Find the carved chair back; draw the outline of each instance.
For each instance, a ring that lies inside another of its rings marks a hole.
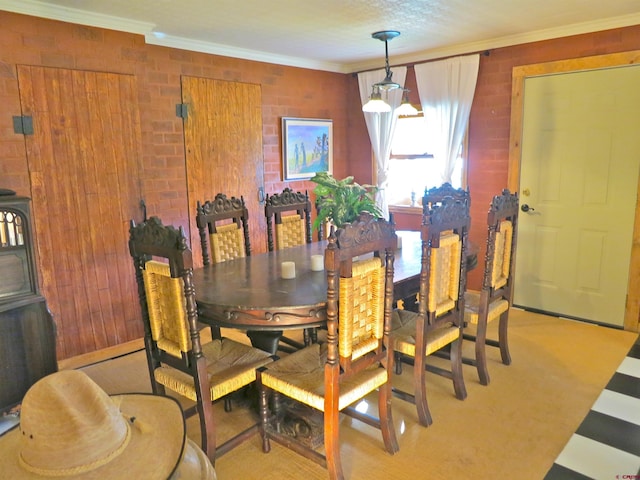
[[[248,226],[248,212],[243,197],[238,198],[234,197],[228,198],[224,193],[218,193],[213,201],[205,201],[202,205],[198,200],[197,207],[196,220],[201,242],[204,265],[208,265],[212,262],[216,263],[240,257],[250,256],[251,250]]]
[[[129,247],[134,264],[145,333],[144,342],[153,394],[165,395],[167,388],[194,402],[194,406],[185,410],[185,417],[199,413],[202,448],[212,462],[220,455],[235,446],[255,432],[255,427],[245,430],[216,447],[216,440],[213,401],[255,381],[256,369],[272,361],[269,354],[226,338],[214,339],[205,343],[201,342],[193,279],[192,253],[188,246],[182,227],[163,226],[159,218],[153,217],[138,226],[131,220]]]
[[[515,262],[516,236],[519,208],[518,196],[505,189],[500,195],[496,195],[492,200],[487,217],[487,246],[485,258],[485,265],[483,279],[483,288],[491,291],[490,297],[501,296],[508,300],[511,300],[513,271]]]
[[[427,214],[430,207],[443,201],[444,197],[451,197],[457,200],[464,201],[470,204],[470,193],[469,189],[455,188],[449,183],[447,182],[438,187],[426,188],[422,199],[423,205],[423,215]]]
[[[363,213],[356,222],[341,229],[331,228],[325,255],[325,268],[327,272],[327,322],[328,364],[340,371],[347,373],[352,370],[352,365],[370,355],[369,363],[382,360],[386,354],[383,348],[383,341],[390,331],[390,318],[393,306],[393,274],[394,252],[397,245],[397,238],[392,224],[382,219],[377,219],[367,213]]]
[[[468,202],[457,200],[451,197],[445,197],[429,208],[423,218],[423,224],[421,228],[422,248],[422,260],[419,302],[419,313],[426,315],[428,324],[435,324],[444,321],[458,325],[462,325],[463,298],[466,282],[466,254],[470,221]]]
[[[289,188],[285,188],[282,193],[278,193],[266,196],[265,205],[265,214],[267,222],[267,232],[268,250],[280,249],[312,242],[311,221],[311,204],[307,193],[295,192]]]
[[[152,386],[154,393],[164,393],[155,378],[155,370],[165,361],[181,369],[189,368],[189,363],[203,354],[197,322],[197,313],[194,288],[192,279],[193,273],[192,253],[188,246],[182,227],[176,229],[172,226],[164,226],[158,217],[153,217],[138,225],[131,221],[129,247],[134,264],[145,331],[145,344]]]

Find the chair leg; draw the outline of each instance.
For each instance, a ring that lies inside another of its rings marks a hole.
[[[508,328],[508,317],[509,311],[507,310],[501,314],[499,321],[499,341],[501,356],[503,364],[507,365],[511,365],[511,358],[508,345],[508,337],[507,332]]]
[[[308,328],[303,330],[303,338],[304,346],[308,346],[314,343],[317,343],[317,329],[315,328]]]
[[[483,385],[489,385],[490,379],[487,367],[486,352],[486,344],[487,324],[486,319],[479,319],[477,326],[477,330],[475,344],[475,348],[476,366],[480,382]]]
[[[385,446],[388,453],[393,454],[397,453],[399,450],[399,445],[397,439],[393,421],[391,403],[392,394],[391,387],[391,379],[389,379],[386,384],[385,384],[379,388],[379,412],[380,426]]]
[[[201,445],[202,449],[211,461],[213,465],[215,465],[216,451],[216,443],[215,426],[213,409],[213,405],[211,401],[203,401],[199,399],[197,407],[201,432]]]
[[[330,412],[324,411],[324,438],[325,452],[328,472],[330,480],[343,480],[344,478],[341,462],[339,440],[339,411],[336,409]]]
[[[218,327],[211,326],[210,328],[212,339],[221,339],[222,337],[220,328]]]
[[[426,427],[432,424],[433,422],[429,409],[426,395],[425,368],[425,360],[424,353],[418,354],[419,350],[416,347],[416,355],[414,363],[414,397],[419,423]]]
[[[201,433],[201,448],[215,466],[216,450],[216,432],[212,399],[207,380],[208,376],[206,361],[205,357],[203,356],[196,361],[194,378],[196,394],[196,403],[199,416]]]
[[[463,338],[461,333],[459,338],[451,345],[451,348],[449,353],[451,362],[451,369],[454,388],[456,396],[459,400],[464,400],[467,396],[466,385],[465,387],[462,365],[462,346]]]
[[[260,431],[262,439],[262,448],[264,453],[270,452],[270,443],[268,433],[269,414],[270,415],[268,404],[269,397],[267,393],[267,389],[262,385],[260,373],[259,371],[257,374],[257,382],[259,389],[259,406],[261,422],[261,426]]]
[[[394,360],[395,372],[397,375],[401,375],[403,370],[402,360],[402,356],[403,355],[398,352],[394,352]]]
[[[318,343],[318,329],[316,328],[311,328],[304,331],[307,332],[308,330],[309,336],[309,344],[313,344]],[[305,338],[305,342],[306,344],[306,340]]]

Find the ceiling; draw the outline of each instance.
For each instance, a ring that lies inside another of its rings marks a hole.
[[[402,35],[388,42],[390,65],[416,62],[546,39],[640,24],[640,3],[636,0],[277,0],[0,0],[0,9],[13,12],[145,35],[146,43],[272,63],[345,73],[384,67],[384,43],[371,37],[372,32],[382,30],[398,30]]]

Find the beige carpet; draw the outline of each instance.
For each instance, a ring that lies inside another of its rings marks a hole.
[[[497,349],[489,349],[490,386],[479,385],[475,368],[464,366],[468,397],[464,402],[455,399],[450,381],[435,375],[428,375],[428,397],[435,424],[426,429],[417,424],[414,406],[394,398],[394,419],[400,443],[400,452],[394,456],[386,454],[378,431],[345,416],[341,425],[341,449],[345,475],[352,479],[488,479],[499,478],[542,479],[636,339],[637,334],[566,320],[511,310],[510,341],[513,362],[511,366],[501,365]],[[322,468],[272,441],[272,453],[263,454],[258,436],[217,460],[216,465],[219,480],[238,479],[326,479],[328,473]],[[150,391],[144,352],[136,353],[84,368],[108,393]],[[229,415],[220,410],[220,438],[255,419],[255,413],[238,407]],[[187,422],[189,436],[199,442],[198,419],[192,418]],[[402,376],[393,378],[395,384],[407,388],[411,380],[411,371],[407,367]],[[469,343],[464,348],[470,353],[473,345]],[[375,397],[371,397],[371,406],[375,408]]]

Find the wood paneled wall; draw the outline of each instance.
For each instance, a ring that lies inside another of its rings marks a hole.
[[[11,116],[20,114],[16,77],[16,65],[21,64],[132,74],[137,77],[142,137],[143,188],[149,215],[160,215],[167,221],[188,227],[186,205],[185,154],[181,119],[176,117],[175,106],[181,102],[180,77],[186,75],[258,84],[262,90],[263,150],[265,169],[265,193],[277,192],[288,186],[296,190],[312,190],[316,184],[306,181],[282,182],[280,117],[331,118],[334,125],[334,159],[338,164],[347,158],[348,104],[348,75],[282,66],[186,51],[145,44],[142,36],[42,19],[0,11],[0,97],[6,113],[0,117],[0,170],[2,186],[29,195],[30,189],[23,138],[13,133]]]
[[[0,11],[0,97],[4,114],[0,116],[0,187],[12,189],[25,196],[34,196],[24,135],[14,134],[12,117],[21,114],[19,86],[17,76],[17,65],[30,65],[82,71],[104,72],[132,75],[135,79],[141,138],[140,154],[132,153],[141,166],[141,191],[147,207],[147,215],[159,215],[164,222],[182,226],[189,232],[189,216],[193,214],[188,206],[184,140],[182,119],[176,116],[176,104],[181,103],[181,77],[193,76],[261,85],[262,145],[265,193],[274,193],[288,186],[296,190],[312,190],[315,184],[307,181],[282,182],[281,163],[281,117],[330,118],[334,124],[334,158],[338,164],[347,156],[347,121],[348,75],[267,64],[147,45],[142,36],[42,19]],[[94,331],[63,317],[56,306],[65,299],[57,299],[57,290],[44,285],[43,294],[49,299],[55,321],[60,325],[58,358],[62,359],[133,339],[141,330],[131,332],[119,324],[113,328],[114,334]],[[36,223],[35,237],[52,222],[63,222],[74,232],[80,231],[87,220],[68,215]],[[68,243],[62,229],[52,230],[42,234],[58,246]],[[99,292],[86,300],[86,305],[100,305]],[[257,241],[251,244],[255,251],[266,250],[264,243]],[[125,251],[128,238],[125,232],[120,240]],[[66,175],[61,168],[59,182],[66,182]],[[58,198],[46,198],[47,202],[58,203]],[[109,231],[102,234],[115,236],[117,232]],[[228,174],[227,170],[219,172],[220,176]],[[117,201],[117,195],[107,201]],[[43,252],[37,252],[39,262]]]

